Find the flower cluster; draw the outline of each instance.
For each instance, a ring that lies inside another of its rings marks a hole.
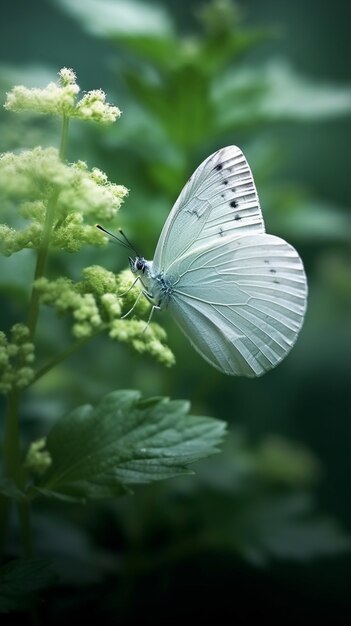
[[[33,442],[32,442],[27,453],[25,461],[25,467],[34,474],[40,476],[50,467],[52,463],[52,459],[50,453],[45,449],[46,443],[46,438],[42,438]]]
[[[139,320],[123,320],[119,319],[113,321],[110,325],[109,336],[116,341],[129,343],[138,353],[148,353],[165,366],[170,367],[176,362],[173,354],[169,348],[163,343],[166,339],[166,333],[162,327],[155,323],[150,323],[146,328],[146,322]]]
[[[140,353],[148,353],[164,365],[171,366],[174,362],[174,357],[169,348],[165,345],[166,333],[159,325],[152,323],[146,329],[146,322],[133,319],[121,319],[122,309],[128,309],[133,298],[133,305],[135,300],[140,293],[140,288],[135,286],[131,288],[133,281],[133,274],[128,270],[117,275],[99,266],[92,266],[84,269],[82,281],[74,282],[66,278],[59,278],[53,281],[43,278],[37,280],[35,285],[40,294],[41,303],[54,307],[60,314],[69,313],[74,318],[72,332],[77,339],[86,338],[103,331],[107,331],[111,339],[130,344],[136,350]],[[139,315],[145,313],[151,306],[145,298],[140,298],[134,310]]]
[[[22,324],[15,324],[11,329],[9,338],[6,337],[5,333],[0,332],[0,393],[6,394],[13,390],[18,390],[24,388],[30,384],[34,376],[34,372],[32,366],[34,359],[34,346],[29,340],[29,329]]]
[[[0,154],[0,205],[3,217],[0,227],[0,250],[7,256],[25,248],[43,249],[43,243],[57,249],[70,252],[78,251],[85,245],[105,245],[108,240],[105,234],[95,227],[96,222],[107,222],[114,219],[128,191],[124,186],[109,182],[106,174],[97,168],[89,170],[85,162],[65,163],[63,157],[67,123],[64,123],[60,154],[56,149],[39,147],[17,153]],[[128,343],[140,353],[148,353],[166,365],[172,365],[175,359],[165,343],[166,333],[157,325],[131,319],[122,319],[121,314],[132,308],[136,315],[144,315],[151,308],[146,298],[139,298],[140,286],[133,286],[134,277],[129,270],[116,275],[98,266],[84,268],[82,278],[78,283],[64,276],[52,281],[39,274],[34,284],[42,303],[55,308],[59,314],[68,314],[73,318],[72,333],[78,339],[85,339],[103,331],[107,332],[111,339]],[[94,90],[86,93],[79,99],[80,90],[73,71],[64,67],[59,73],[59,83],[50,83],[45,89],[29,89],[19,85],[8,93],[5,108],[14,111],[30,111],[43,114],[51,114],[101,122],[114,122],[120,115],[119,109],[108,104],[103,90]],[[29,365],[33,359],[33,345],[18,339],[18,325],[13,329],[10,342],[4,334],[0,335],[0,367],[3,371],[1,390],[5,392],[28,385],[35,375]],[[41,447],[32,449],[33,455],[42,454]]]
[[[81,161],[71,165],[62,162],[56,149],[52,148],[44,149],[39,147],[32,150],[24,151],[19,154],[7,153],[0,156],[0,184],[3,210],[13,217],[13,205],[16,204],[19,217],[17,230],[5,224],[0,225],[0,245],[3,253],[9,255],[26,247],[37,248],[40,242],[48,204],[55,193],[55,217],[51,242],[54,247],[71,252],[79,250],[83,245],[103,245],[107,238],[93,226],[98,219],[105,222],[114,218],[128,192],[124,186],[109,182],[106,175],[96,167],[89,171],[85,162]]]
[[[16,86],[8,93],[5,108],[14,112],[30,111],[42,114],[46,114],[63,115],[67,117],[73,117],[85,120],[92,120],[102,123],[110,123],[115,121],[122,114],[118,107],[107,104],[105,93],[101,90],[93,90],[88,92],[78,101],[78,96],[80,89],[76,82],[76,76],[72,69],[62,68],[59,73],[59,79],[57,83],[51,82],[43,89],[39,89],[35,88],[29,89],[23,86]]]

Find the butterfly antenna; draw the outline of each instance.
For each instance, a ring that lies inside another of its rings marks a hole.
[[[140,256],[133,245],[131,243],[127,237],[122,230],[123,229],[119,229],[118,228],[119,232],[127,243],[129,247],[136,255],[136,256]]]
[[[134,253],[135,251],[132,245],[128,242],[127,238],[123,234],[124,239],[121,239],[114,234],[98,224],[96,224],[96,228],[97,228],[109,236],[125,247],[132,250]]]

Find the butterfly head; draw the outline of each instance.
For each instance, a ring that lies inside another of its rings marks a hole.
[[[129,257],[129,262],[131,271],[134,273],[140,272],[144,273],[147,265],[147,261],[142,257],[137,256],[134,260],[132,257]]]

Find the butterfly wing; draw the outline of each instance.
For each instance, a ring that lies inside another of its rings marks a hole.
[[[196,350],[216,368],[227,374],[250,376],[259,376],[277,365],[287,354],[293,346],[302,325],[306,306],[307,284],[302,261],[294,248],[278,237],[262,234],[220,238],[193,249],[173,264],[172,271],[173,292],[168,305],[171,313]]]
[[[240,149],[235,146],[229,146],[219,150],[207,158],[197,169],[184,187],[165,223],[158,242],[153,262],[155,268],[166,272],[175,260],[186,253],[195,244],[207,243],[209,246],[221,236],[232,234],[264,233],[264,225],[256,189],[251,171],[246,159]]]

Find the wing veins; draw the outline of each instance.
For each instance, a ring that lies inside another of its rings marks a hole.
[[[256,355],[253,355],[255,359],[258,354],[262,353],[272,365],[274,361],[269,357],[263,351],[253,339],[250,335],[250,338],[245,332],[244,335],[255,347],[257,351]],[[242,333],[242,330],[240,329],[220,311],[215,307],[213,307],[219,315],[221,315],[229,324],[233,326]],[[236,312],[238,315],[252,326],[258,330],[262,331],[266,336],[272,339],[272,337],[249,320]],[[282,348],[278,342],[276,342],[279,347]]]

